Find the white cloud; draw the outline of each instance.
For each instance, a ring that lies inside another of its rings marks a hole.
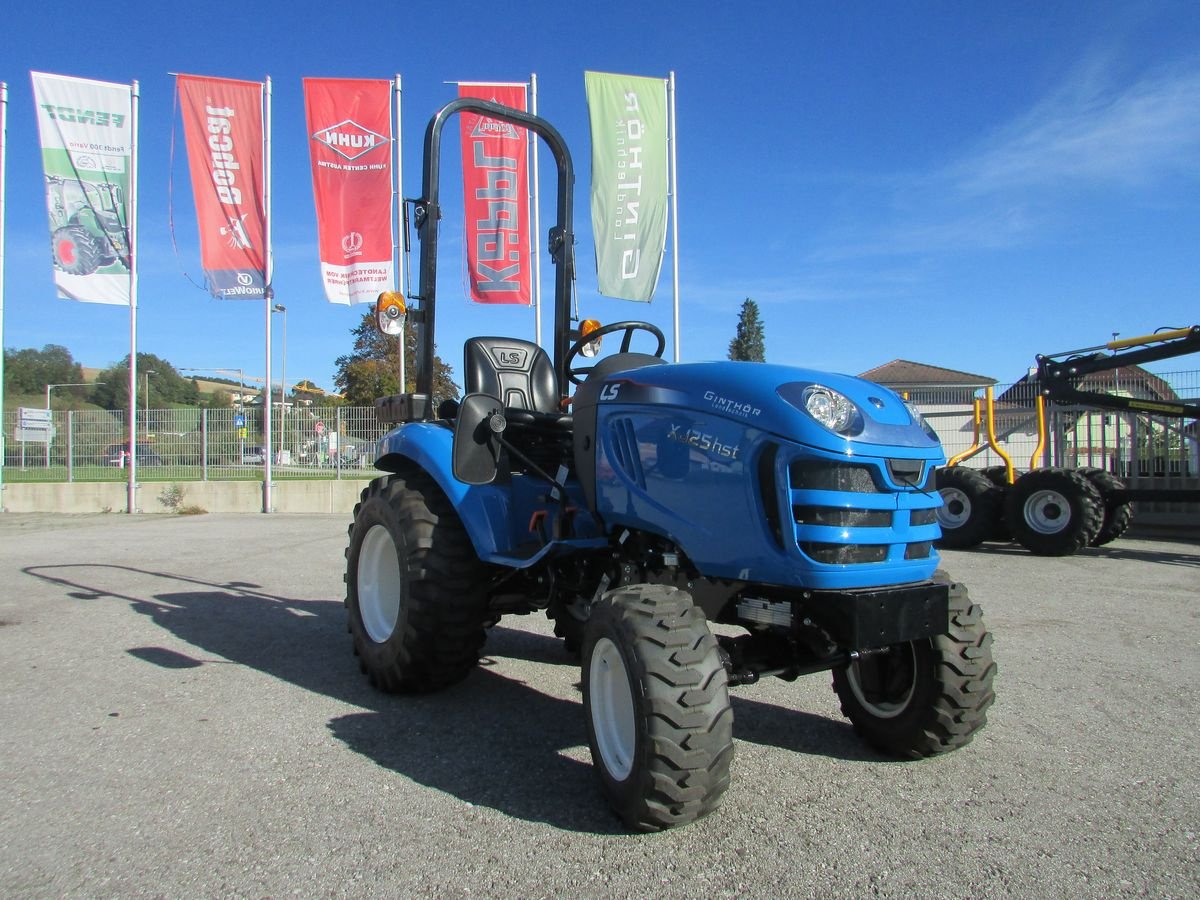
[[[1064,185],[1145,185],[1165,175],[1186,172],[1196,174],[1197,152],[1200,148],[1200,70],[1174,69],[1153,73],[1132,84],[1115,87],[1102,75],[1089,71],[1080,74],[1015,121],[1002,128],[966,158],[956,163],[945,173],[956,188],[968,194],[1035,189]]]

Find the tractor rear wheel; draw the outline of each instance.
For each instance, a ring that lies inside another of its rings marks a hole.
[[[686,592],[663,585],[635,585],[611,592],[593,606],[586,628],[582,662],[583,696],[591,754],[605,796],[628,827],[640,831],[655,831],[690,822],[714,810],[730,782],[730,763],[733,755],[732,720],[727,678],[718,647],[703,615]]]
[[[1104,513],[1103,522],[1096,536],[1090,541],[1089,545],[1096,547],[1110,543],[1123,535],[1128,529],[1132,521],[1132,503],[1128,501],[1118,502],[1113,497],[1113,492],[1125,489],[1125,483],[1112,474],[1103,469],[1088,467],[1081,467],[1077,471],[1084,475],[1100,492],[1104,505]]]
[[[1015,540],[1035,555],[1050,556],[1064,556],[1073,554],[1090,543],[1098,535],[1104,520],[1104,506],[1101,494],[1086,476],[1077,471],[1059,468],[1044,468],[1030,471],[1021,476],[1010,490],[1007,499],[1006,518]]]
[[[103,253],[99,241],[88,231],[80,225],[66,225],[55,230],[52,236],[52,244],[53,256],[56,267],[69,274],[82,275],[92,274],[100,266]]]
[[[876,748],[890,755],[909,758],[926,757],[963,747],[986,723],[986,711],[994,700],[993,683],[996,670],[991,651],[992,637],[984,626],[980,607],[972,603],[964,585],[950,582],[950,630],[936,637],[890,646],[885,652],[865,654],[848,666],[833,672],[833,687],[856,732]],[[934,577],[945,579],[943,572]]]
[[[476,664],[486,635],[487,601],[480,563],[461,522],[447,497],[427,473],[417,471],[375,479],[364,489],[349,530],[346,576],[349,628],[362,669],[374,686],[387,692],[426,692],[461,681]]]
[[[1000,509],[1002,498],[1001,491],[979,471],[959,466],[937,469],[937,487],[943,502],[937,513],[942,535],[938,542],[938,546],[955,549],[964,549],[976,546],[990,537],[1001,514]]]

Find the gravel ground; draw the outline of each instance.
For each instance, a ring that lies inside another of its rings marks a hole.
[[[689,827],[657,835],[626,835],[606,807],[593,780],[580,701],[579,676],[543,617],[507,618],[491,632],[483,665],[461,685],[433,696],[396,699],[370,690],[352,657],[341,599],[346,516],[0,516],[0,821],[0,896],[660,896],[1195,897],[1200,895],[1200,781],[1195,726],[1200,714],[1200,545],[1195,540],[1129,539],[1067,559],[1039,559],[1013,548],[944,553],[946,567],[984,607],[999,669],[989,725],[968,748],[915,764],[884,759],[861,744],[841,716],[826,674],[736,690],[734,783],[717,813]]]

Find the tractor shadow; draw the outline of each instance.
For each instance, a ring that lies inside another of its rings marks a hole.
[[[391,772],[469,803],[565,830],[604,834],[624,834],[623,826],[608,809],[592,771],[578,681],[573,699],[557,698],[497,671],[505,658],[540,665],[574,664],[556,638],[499,626],[491,629],[480,666],[458,685],[432,695],[386,695],[370,687],[359,671],[346,630],[342,602],[298,600],[272,594],[244,581],[220,584],[175,574],[102,564],[28,566],[22,572],[62,588],[64,596],[83,602],[118,600],[199,652],[192,654],[164,647],[130,646],[125,652],[147,664],[174,671],[226,664],[244,665],[304,689],[363,709],[330,719],[327,731],[345,746]],[[853,760],[882,760],[858,743],[847,724],[734,696],[735,738],[801,753]],[[146,591],[148,581],[161,589]]]

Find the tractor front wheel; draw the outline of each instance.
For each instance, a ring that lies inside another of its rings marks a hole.
[[[843,669],[833,671],[833,684],[843,711],[859,735],[882,752],[899,757],[921,758],[953,750],[967,744],[986,723],[986,711],[994,700],[993,681],[996,669],[991,652],[992,637],[984,627],[981,608],[971,602],[964,585],[950,582],[950,631],[933,638],[894,645],[882,651],[866,653]]]
[[[485,636],[487,601],[481,567],[464,527],[446,496],[427,473],[418,471],[375,479],[362,493],[349,533],[346,576],[349,628],[361,666],[373,685],[386,692],[423,692],[442,688],[463,679],[477,662]]]
[[[702,614],[687,593],[664,585],[636,585],[611,592],[594,605],[586,627],[582,661],[583,695],[591,753],[604,795],[628,827],[640,831],[655,831],[688,823],[714,810],[730,781],[730,763],[733,755],[732,720],[727,678],[717,644]]]

